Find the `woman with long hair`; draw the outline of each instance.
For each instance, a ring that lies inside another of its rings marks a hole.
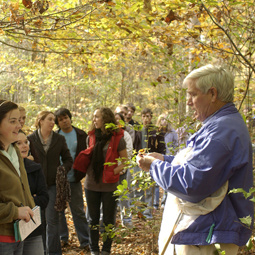
[[[46,209],[46,222],[47,226],[46,237],[46,245],[48,254],[53,254],[58,255],[62,254],[61,247],[59,231],[59,212],[55,208],[56,197],[57,193],[56,182],[57,169],[62,165],[67,173],[71,169],[73,161],[67,146],[65,138],[61,135],[52,131],[55,124],[55,116],[52,112],[48,111],[41,111],[37,116],[35,125],[37,129],[32,134],[28,136],[29,141],[32,143],[36,153],[40,161],[46,181],[49,197],[49,202]]]
[[[90,247],[92,255],[100,255],[99,239],[100,206],[102,202],[103,220],[104,227],[110,228],[114,227],[116,216],[116,207],[117,203],[116,198],[113,194],[117,187],[119,179],[119,174],[123,169],[125,165],[124,163],[127,156],[126,144],[123,135],[124,131],[117,128],[117,124],[113,112],[108,108],[104,108],[95,109],[92,122],[92,127],[89,133],[88,143],[88,147],[93,146],[93,151],[90,165],[89,165],[86,173],[85,184],[84,184],[89,217],[90,233]],[[110,235],[107,235],[107,230],[106,233],[107,237],[105,241],[104,239],[101,255],[105,255],[110,254],[112,239]],[[122,163],[118,166],[118,159],[122,158]],[[75,167],[76,163],[78,156],[75,161],[74,165]]]
[[[20,219],[28,222],[33,215],[33,211],[31,210],[35,205],[30,192],[28,181],[22,158],[18,149],[14,143],[17,139],[18,133],[21,126],[19,122],[20,113],[19,112],[18,105],[9,101],[0,100],[0,255],[22,255],[24,242],[23,241],[19,242],[15,241],[14,226],[14,221]]]

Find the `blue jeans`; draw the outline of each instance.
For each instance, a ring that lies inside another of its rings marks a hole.
[[[86,198],[89,217],[90,233],[90,247],[91,251],[95,252],[99,252],[99,230],[100,210],[100,206],[102,202],[103,214],[103,222],[104,226],[111,224],[115,227],[116,215],[116,204],[117,206],[116,196],[113,196],[113,192],[98,192],[85,189]],[[110,252],[111,248],[112,238],[107,237],[107,239],[103,242],[103,246],[102,251]]]
[[[46,240],[47,254],[50,255],[62,255],[60,239],[59,228],[59,212],[54,209],[55,202],[56,198],[56,185],[51,185],[53,186],[48,187],[49,201],[48,205],[46,209],[46,221],[47,225],[46,230]]]
[[[22,255],[23,253],[23,248],[24,242],[7,243],[1,242],[0,243],[0,254],[3,255]]]
[[[74,182],[70,182],[71,192],[71,202],[69,203],[69,207],[70,207],[76,232],[81,246],[87,246],[89,243],[89,229],[87,221],[85,214],[84,207],[83,195],[82,186],[80,182],[76,183]],[[64,211],[62,211],[60,217],[60,234],[61,240],[66,241],[68,241],[68,229]]]
[[[44,255],[44,249],[42,236],[41,235],[39,236],[31,237],[24,240],[23,254],[26,255]]]

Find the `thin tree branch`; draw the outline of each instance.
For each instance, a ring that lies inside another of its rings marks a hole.
[[[215,19],[214,17],[209,10],[205,5],[202,0],[201,1],[201,3],[203,7],[206,11],[213,23],[222,30],[229,40],[231,44],[238,53],[245,62],[252,70],[255,74],[255,69],[254,67],[247,58],[243,55],[234,42],[229,34],[224,28],[224,27],[219,24]]]

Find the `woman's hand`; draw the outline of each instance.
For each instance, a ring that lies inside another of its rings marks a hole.
[[[18,207],[18,219],[24,220],[25,222],[29,222],[31,218],[31,216],[32,218],[34,214],[30,207],[26,206],[22,207]]]

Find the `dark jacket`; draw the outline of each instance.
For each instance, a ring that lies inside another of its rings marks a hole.
[[[86,144],[87,136],[88,136],[87,133],[80,129],[73,126],[72,126],[76,132],[77,136],[77,147],[76,151],[75,158],[79,155],[79,153],[87,148],[87,142]],[[72,180],[72,177],[69,180],[69,182],[79,182],[85,175],[86,174],[82,173],[79,171],[73,169],[70,171],[74,171],[74,176],[75,180]],[[57,132],[59,133],[61,129],[60,128]],[[72,175],[72,173],[70,174]]]
[[[75,158],[76,158],[81,151],[86,149],[87,147],[86,140],[88,135],[87,134],[87,133],[80,129],[73,126],[72,126],[76,132],[77,136],[77,146]],[[57,132],[59,133],[61,129],[60,128]]]
[[[71,169],[73,162],[73,161],[66,143],[65,138],[61,135],[54,132],[53,133],[52,140],[49,148],[47,152],[47,154],[45,151],[39,137],[38,130],[37,130],[32,133],[32,134],[28,136],[28,140],[32,143],[40,160],[40,163],[42,167],[44,175],[46,179],[46,182],[48,186],[55,185],[56,183],[56,177],[57,167],[61,165],[60,161],[60,157],[67,172]]]
[[[36,205],[40,206],[42,211],[46,208],[47,205],[49,200],[49,196],[47,190],[47,186],[43,172],[40,164],[36,163],[33,161],[26,158],[25,157],[24,162],[24,163],[27,174],[29,184],[31,193],[34,199]],[[42,225],[41,225],[34,231],[28,236],[31,237],[37,236],[43,234]],[[42,218],[42,221],[46,220]],[[44,222],[41,223],[44,224]]]
[[[152,125],[150,125],[147,129],[146,127],[147,133],[147,144],[146,148],[150,149],[149,150],[149,152],[157,152],[163,154],[165,154],[165,150],[166,150],[165,146],[164,137],[164,133],[160,132],[157,131],[157,127]],[[137,152],[141,149],[143,149],[142,146],[142,131],[136,131],[134,144],[134,148]]]
[[[140,125],[140,123],[132,119],[127,123],[133,126],[136,125]]]

